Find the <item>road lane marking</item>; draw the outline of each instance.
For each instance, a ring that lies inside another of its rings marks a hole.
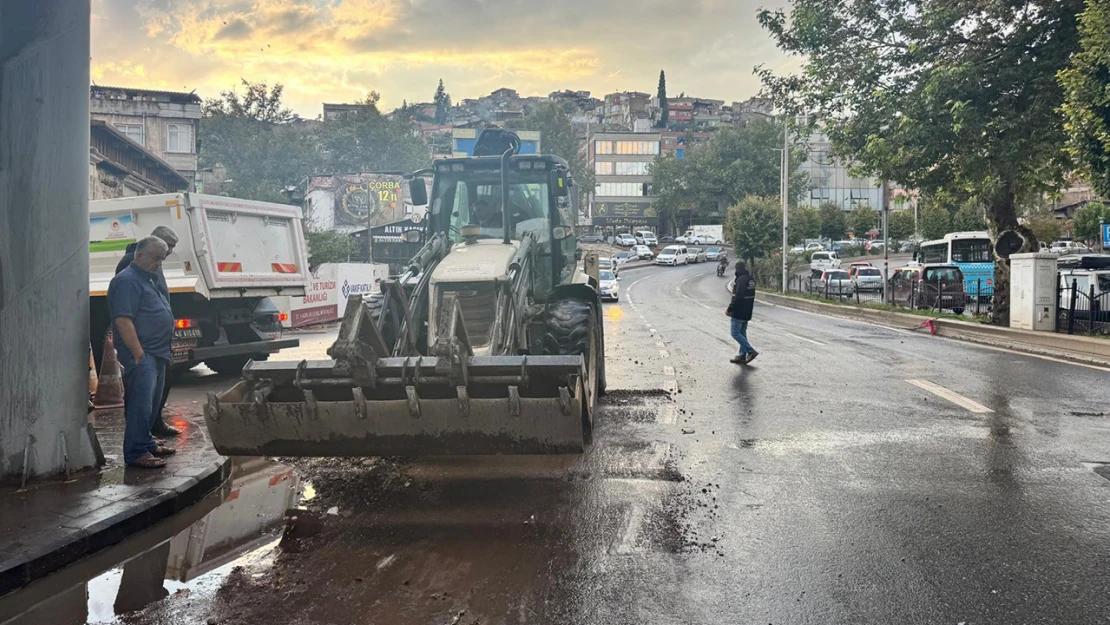
[[[657,347],[665,347],[665,343],[660,341],[657,341],[656,343]]]
[[[907,382],[922,389],[930,392],[973,413],[981,414],[992,413],[994,411],[974,401],[951,390],[927,380],[907,380]]]
[[[628,555],[640,552],[641,550],[637,548],[637,539],[642,527],[644,516],[644,510],[641,504],[634,504],[629,511],[624,529],[613,546],[612,553],[619,555]]]
[[[660,350],[660,355],[664,358],[669,358],[669,352],[666,350]]]
[[[794,334],[788,333],[783,333],[787,336],[803,341],[822,346],[826,345],[826,344],[815,340],[799,336]]]
[[[673,366],[664,366],[663,370],[665,375],[670,376],[674,376],[675,374],[675,370]]]

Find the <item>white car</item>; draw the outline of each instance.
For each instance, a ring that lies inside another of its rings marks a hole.
[[[1048,251],[1056,255],[1087,254],[1091,251],[1085,244],[1073,241],[1055,241],[1051,246]]]
[[[654,254],[648,245],[636,245],[631,250],[633,255],[642,260],[651,260],[654,256]]]
[[[812,271],[822,270],[837,269],[841,267],[841,261],[836,252],[820,251],[812,253],[810,267]]]
[[[688,263],[687,252],[687,248],[683,245],[671,245],[663,249],[654,260],[654,264],[671,266],[684,265]]]
[[[606,257],[598,257],[599,271],[612,271],[615,275],[619,275],[619,268],[612,258]]]
[[[624,247],[631,247],[637,244],[636,238],[632,235],[628,233],[623,233],[616,236],[615,240],[615,244]]]
[[[658,244],[658,242],[655,234],[649,231],[637,231],[635,235],[636,242],[639,244],[652,247]]]
[[[605,300],[619,301],[619,294],[618,279],[616,275],[611,271],[603,269],[599,273],[599,279],[600,299]]]
[[[811,251],[820,251],[825,250],[825,246],[821,243],[815,242],[811,242],[805,245],[804,251],[808,252]]]

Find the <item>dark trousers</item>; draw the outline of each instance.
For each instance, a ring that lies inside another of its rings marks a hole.
[[[124,462],[129,465],[148,452],[155,450],[157,446],[151,435],[151,429],[154,421],[158,416],[155,411],[160,403],[160,394],[164,384],[163,378],[166,372],[165,362],[146,354],[139,363],[131,364],[123,367],[125,427],[124,440]]]
[[[162,414],[167,402],[172,383],[172,375],[171,373],[172,361],[166,363],[164,374],[164,382],[160,400],[152,427],[157,427],[162,418]]]

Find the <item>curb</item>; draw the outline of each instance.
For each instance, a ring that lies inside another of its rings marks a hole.
[[[938,336],[986,345],[1102,366],[1110,366],[1110,340],[1099,339],[1090,337],[1024,330],[941,318],[931,318],[932,322]],[[930,318],[924,316],[850,306],[830,304],[760,291],[758,295],[763,301],[786,307],[809,312],[903,329],[914,329]]]
[[[103,549],[114,545],[187,508],[215,490],[229,478],[231,473],[231,458],[220,457],[213,462],[184,471],[173,476],[177,483],[165,488],[155,487],[139,492],[125,500],[129,505],[108,505],[109,510],[97,510],[73,520],[75,525],[80,524],[80,530],[71,532],[53,541],[5,557],[0,562],[0,596],[16,590]]]

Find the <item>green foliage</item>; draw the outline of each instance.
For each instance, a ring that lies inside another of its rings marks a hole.
[[[914,233],[914,214],[912,209],[905,209],[901,210],[891,210],[888,216],[888,232],[890,239],[903,241],[911,238]]]
[[[440,79],[436,90],[433,97],[433,102],[435,105],[435,123],[441,125],[446,123],[447,119],[447,113],[451,106],[451,96],[446,92],[444,84],[442,79]]]
[[[661,70],[660,73],[657,93],[658,105],[661,111],[660,122],[659,126],[666,129],[669,119],[669,114],[666,90],[666,82],[664,70]]]
[[[1073,224],[1073,239],[1088,242],[1094,242],[1101,239],[1099,228],[1100,217],[1106,223],[1110,223],[1110,206],[1101,203],[1093,202],[1080,207],[1076,212]]]
[[[1092,185],[1101,195],[1110,197],[1110,0],[1087,0],[1084,12],[1079,16],[1080,50],[1072,59],[1070,67],[1060,72],[1059,81],[1067,95],[1062,109],[1066,117],[1065,127],[1069,135],[1068,150]]]
[[[952,225],[953,231],[959,232],[970,231],[980,231],[988,229],[984,209],[981,205],[974,201],[967,201],[962,204],[953,215],[952,220]]]
[[[807,239],[818,238],[821,234],[821,214],[817,209],[810,206],[801,205],[789,208],[789,244],[796,245]]]
[[[217,99],[208,100],[204,106],[200,134],[202,148],[199,157],[201,168],[222,164],[227,168],[229,181],[224,185],[229,195],[242,198],[278,202],[286,201],[284,189],[301,184],[309,175],[336,172],[388,170],[411,171],[427,166],[430,160],[427,147],[406,119],[389,120],[377,111],[378,94],[372,91],[361,102],[367,109],[316,126],[296,119],[282,104],[282,86],[244,81],[245,92],[226,91]]]
[[[850,229],[856,237],[861,238],[865,237],[868,231],[877,227],[879,224],[880,217],[878,211],[867,205],[861,204],[857,204],[848,214],[848,224]]]
[[[567,161],[570,168],[571,175],[583,192],[594,188],[595,173],[588,169],[586,160],[581,151],[582,141],[564,110],[556,102],[545,102],[524,118],[506,125],[511,129],[540,131],[541,135],[541,153],[557,155]]]
[[[727,238],[733,243],[738,257],[747,261],[751,264],[754,260],[768,255],[781,246],[781,215],[778,203],[774,198],[766,198],[747,196],[736,205],[728,208],[725,229]]]
[[[691,210],[695,220],[703,219],[720,206],[732,206],[747,196],[774,197],[779,195],[781,165],[780,156],[783,139],[783,127],[780,123],[764,120],[757,120],[749,123],[717,131],[708,141],[687,150],[683,161],[671,156],[659,155],[652,168],[654,191],[660,197],[657,203],[667,215],[682,210]],[[798,173],[797,166],[804,158],[804,150],[800,147],[792,151],[790,197],[795,199],[807,190],[808,182],[804,174]]]
[[[1050,243],[1060,238],[1064,229],[1064,224],[1051,213],[1037,213],[1026,218],[1026,223],[1029,228],[1036,236],[1039,241]]]
[[[330,230],[317,230],[306,227],[305,236],[309,251],[309,263],[314,266],[325,263],[332,263],[349,262],[351,254],[355,253],[357,248],[353,241],[346,232]]]
[[[820,233],[821,237],[833,240],[842,240],[848,228],[848,220],[847,215],[835,202],[823,202],[818,209],[821,221]]]
[[[935,202],[923,202],[919,208],[919,234],[926,240],[940,239],[946,234],[952,231],[951,215],[946,208]]]
[[[1059,109],[1065,100],[1055,77],[1078,49],[1077,16],[1084,0],[1060,0],[1048,3],[922,0],[901,2],[869,0],[847,3],[837,0],[792,0],[790,11],[762,9],[757,16],[782,50],[803,59],[800,74],[778,77],[766,68],[759,70],[768,93],[789,113],[811,115],[832,142],[835,155],[858,162],[863,171],[934,196],[944,192],[956,198],[979,195],[996,230],[1017,229],[1016,199],[1060,187],[1069,162],[1062,146],[1066,137]]]

